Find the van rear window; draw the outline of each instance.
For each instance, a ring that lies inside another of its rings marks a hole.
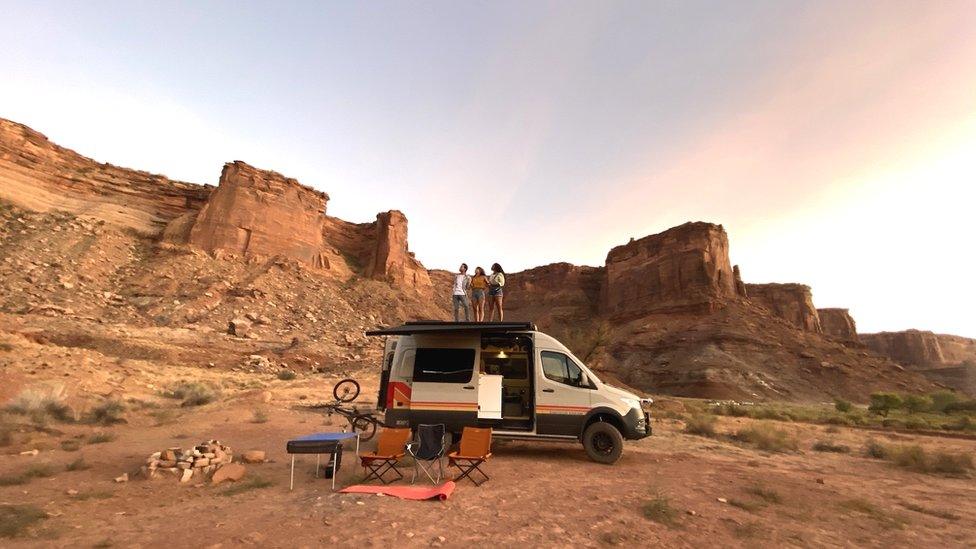
[[[475,349],[443,348],[418,348],[415,355],[413,377],[413,382],[456,383],[467,383],[471,381],[473,373],[475,360]]]

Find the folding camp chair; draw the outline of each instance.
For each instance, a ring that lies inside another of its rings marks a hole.
[[[489,479],[488,475],[480,469],[480,465],[491,457],[491,446],[492,428],[484,428],[464,427],[458,452],[453,452],[448,456],[450,465],[458,468],[461,474],[454,481],[458,481],[466,477],[478,486]],[[480,482],[470,475],[476,471],[485,478]]]
[[[375,478],[384,484],[404,478],[396,466],[399,461],[405,454],[405,445],[410,436],[410,428],[384,428],[380,433],[377,448],[374,452],[360,456],[362,465],[367,472],[363,483]],[[383,475],[391,471],[397,475],[397,479],[386,480]]]
[[[415,483],[419,469],[423,471],[433,484],[438,484],[444,475],[442,459],[446,450],[446,429],[444,424],[419,424],[416,432],[417,440],[410,442],[406,445],[406,450],[414,459],[415,464],[413,477],[411,482]],[[434,466],[435,461],[437,465],[436,472]],[[432,474],[436,474],[436,479]]]

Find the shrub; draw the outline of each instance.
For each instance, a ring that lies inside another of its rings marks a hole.
[[[81,441],[74,439],[69,439],[60,441],[60,446],[64,451],[71,452],[78,451],[81,446]]]
[[[720,404],[712,407],[713,414],[735,417],[747,417],[751,414],[747,407],[734,403],[726,403],[724,404]]]
[[[870,394],[870,402],[868,410],[886,418],[891,410],[900,408],[904,402],[898,394],[892,393],[878,392]]]
[[[86,421],[89,423],[101,425],[111,425],[125,422],[124,415],[126,408],[125,404],[121,400],[113,399],[104,402],[93,408],[88,414]]]
[[[171,398],[182,400],[181,405],[185,407],[202,405],[215,401],[219,395],[217,390],[207,385],[197,382],[184,382],[178,383],[170,388],[166,395]]]
[[[42,509],[32,505],[0,505],[0,537],[5,538],[12,538],[19,535],[30,526],[44,519],[48,516]]]
[[[98,444],[110,442],[115,440],[117,436],[112,433],[106,432],[97,432],[89,436],[87,440],[87,444]]]
[[[853,409],[853,405],[851,402],[838,398],[836,398],[834,402],[835,409],[840,412],[845,413],[849,412]]]
[[[916,445],[886,445],[873,440],[869,440],[866,449],[866,454],[871,457],[890,461],[897,465],[917,472],[955,476],[964,476],[974,469],[973,457],[968,454],[958,454],[942,451],[929,454],[923,447]]]
[[[643,505],[642,510],[645,518],[662,524],[669,525],[673,524],[678,512],[671,506],[667,496],[659,494]]]
[[[950,391],[938,391],[936,392],[930,393],[929,398],[931,401],[931,405],[930,409],[934,412],[941,413],[946,413],[946,408],[950,405],[958,401],[958,396],[954,393]]]
[[[781,503],[782,499],[779,493],[772,489],[764,487],[759,485],[755,485],[746,490],[747,492],[758,497],[768,503]]]
[[[66,471],[80,471],[89,469],[90,465],[86,463],[83,457],[80,457],[75,460],[69,463],[65,467]]]
[[[972,412],[976,411],[976,400],[967,400],[963,401],[961,400],[946,405],[945,410],[946,413],[963,412]]]
[[[908,395],[903,398],[903,406],[911,415],[919,412],[925,411],[930,409],[932,405],[931,399],[922,395]]]
[[[253,412],[252,423],[266,423],[268,420],[268,415],[266,411],[262,409],[255,409]]]
[[[261,489],[272,486],[273,482],[264,479],[260,477],[252,477],[235,483],[226,489],[220,492],[220,495],[225,496],[232,496],[249,491],[257,489]]]
[[[707,437],[716,437],[716,432],[715,427],[717,419],[715,416],[706,414],[696,414],[687,419],[684,432],[690,434]]]
[[[972,430],[976,430],[976,422],[969,416],[963,416],[956,421],[952,423],[943,424],[942,428],[949,430],[960,430],[965,431]]]
[[[44,424],[49,416],[58,421],[69,422],[74,420],[74,414],[70,407],[64,402],[65,396],[65,389],[63,385],[59,384],[49,386],[25,389],[7,405],[6,410],[14,414],[29,416],[35,423]]]
[[[915,417],[909,417],[905,422],[905,426],[907,429],[916,430],[926,429],[930,428],[929,423],[925,420],[921,418]]]
[[[296,372],[289,370],[280,370],[277,374],[277,379],[284,381],[294,380],[297,376]]]
[[[851,450],[848,446],[836,444],[830,441],[816,441],[812,447],[814,451],[822,452],[843,453],[847,453]]]
[[[761,423],[740,430],[736,433],[735,438],[741,441],[752,444],[761,450],[772,452],[779,452],[796,451],[798,448],[798,443],[796,439],[785,430],[773,427],[772,425]]]

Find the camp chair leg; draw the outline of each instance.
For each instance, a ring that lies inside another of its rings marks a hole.
[[[415,484],[418,474],[418,470],[421,470],[434,485],[439,484],[441,480],[444,476],[442,459],[438,459],[435,461],[427,461],[415,459],[413,477],[411,483]]]
[[[385,461],[376,466],[370,462],[365,463],[363,468],[369,470],[362,482],[366,482],[372,479],[379,480],[382,484],[387,484],[404,478],[401,472],[396,466],[396,462],[391,460],[389,461]],[[398,476],[397,478],[389,480],[384,479],[384,475],[391,471]]]
[[[452,465],[458,468],[461,474],[455,478],[455,482],[458,482],[466,477],[477,486],[479,486],[488,480],[490,480],[490,477],[480,469],[480,465],[485,462],[482,460],[478,460],[476,461],[470,461],[466,462],[462,465],[456,461],[452,462]],[[472,475],[476,471],[484,478],[480,481],[475,479]]]
[[[294,473],[295,457],[296,456],[292,455],[291,464],[290,486],[289,490],[293,490],[294,478]]]

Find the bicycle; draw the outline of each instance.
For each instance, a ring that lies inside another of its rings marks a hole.
[[[324,408],[328,416],[336,414],[344,417],[349,422],[351,430],[358,433],[361,441],[367,441],[373,438],[378,426],[384,426],[383,422],[375,416],[374,412],[361,412],[356,406],[344,407],[343,404],[354,401],[360,393],[360,384],[352,379],[344,379],[335,384],[333,390],[334,402],[315,406],[315,408]]]

